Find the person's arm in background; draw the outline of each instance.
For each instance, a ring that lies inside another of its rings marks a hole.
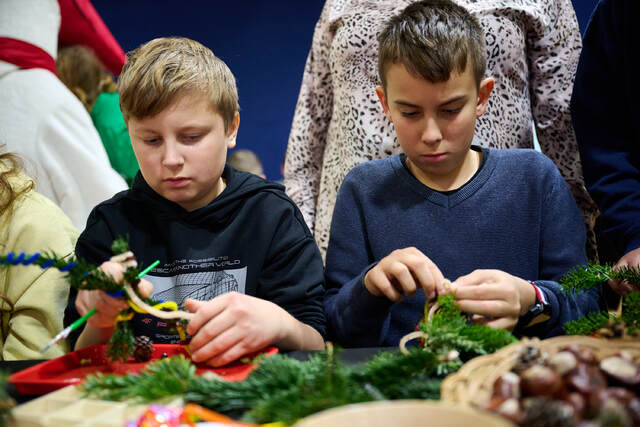
[[[589,225],[587,229],[587,237],[594,241],[592,229],[597,212],[597,208],[585,188],[579,152],[571,120],[570,102],[574,78],[582,44],[580,32],[574,9],[570,0],[545,0],[544,10],[549,14],[534,22],[528,30],[526,43],[530,68],[530,80],[531,108],[541,152],[551,159],[560,171],[572,194],[581,212],[584,222]],[[590,258],[596,254],[589,253]]]
[[[331,0],[327,0],[315,29],[311,48],[306,63],[285,157],[284,182],[287,193],[300,209],[312,234],[314,230],[316,204],[319,191],[325,144],[332,113],[332,78],[328,60],[331,39],[330,22]]]
[[[90,212],[99,203],[110,198],[118,192],[128,188],[123,178],[111,167],[103,145],[89,115],[74,97],[72,104],[60,105],[58,109],[51,112],[43,122],[38,132],[37,138],[39,161],[47,174],[46,178],[55,194],[52,198],[69,217],[78,229],[84,229]]]
[[[602,229],[606,238],[615,248],[618,257],[622,256],[617,265],[640,265],[640,167],[639,122],[637,116],[637,101],[638,97],[637,72],[640,63],[637,56],[638,38],[636,17],[640,10],[640,5],[636,2],[606,1],[599,3],[591,18],[584,39],[584,44],[576,76],[571,106],[573,122],[582,158],[586,181],[589,191],[600,208]],[[626,292],[613,282],[612,287],[619,292]]]
[[[68,345],[64,339],[41,355],[40,350],[57,334],[63,329],[63,316],[69,292],[69,283],[65,274],[53,268],[45,270],[34,265],[12,267],[4,273],[3,292],[14,306],[7,323],[1,327],[6,330],[2,352],[2,360],[40,359],[58,357],[70,350]],[[4,251],[9,252],[33,254],[52,250],[60,259],[69,260],[73,257],[73,250],[78,232],[60,209],[47,199],[32,191],[17,201],[10,223],[10,228],[4,246]]]

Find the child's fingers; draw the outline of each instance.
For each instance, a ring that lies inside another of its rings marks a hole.
[[[497,329],[503,329],[511,331],[514,329],[517,323],[518,319],[517,317],[502,317],[500,318],[494,319],[487,322],[486,325]]]
[[[397,283],[396,289],[402,291],[408,298],[416,294],[417,286],[412,273],[407,265],[399,261],[395,261],[389,265],[387,270],[390,283]]]
[[[193,313],[197,311],[205,302],[189,298],[187,298],[184,302],[184,306],[188,311]]]
[[[496,270],[476,270],[471,273],[460,277],[453,282],[452,286],[457,289],[463,287],[473,286],[485,283],[492,282],[496,281]]]
[[[402,298],[400,294],[391,283],[386,274],[379,269],[375,268],[367,273],[365,284],[370,293],[375,296],[384,296],[390,300],[396,302],[401,300]]]
[[[476,314],[484,316],[495,317],[513,316],[518,314],[515,311],[512,305],[503,300],[460,300],[456,299],[456,305],[462,312]]]
[[[125,269],[120,263],[111,261],[105,261],[100,265],[99,269],[112,278],[115,282],[119,282],[122,280]]]
[[[425,257],[416,264],[412,266],[412,271],[421,288],[424,290],[425,294],[429,300],[435,298],[438,288],[444,280],[444,277],[435,264],[427,258]]]
[[[228,312],[230,311],[225,311],[210,319],[199,328],[192,331],[190,327],[188,327],[188,332],[193,336],[190,342],[190,350],[195,351],[216,339],[226,331],[233,327],[236,322],[235,317]]]
[[[189,307],[193,308],[193,304],[197,305],[194,317],[189,322],[187,326],[187,333],[193,335],[203,327],[208,322],[223,312],[227,305],[226,303],[228,294],[226,294],[205,302],[200,301],[192,302],[197,300],[190,300],[189,305],[187,305],[185,300],[185,306],[190,312]]]
[[[207,363],[211,366],[215,367],[222,366],[229,364],[252,352],[252,350],[248,350],[243,342],[239,342],[225,351],[221,353],[210,359]]]
[[[230,327],[226,330],[214,338],[206,342],[192,353],[191,357],[194,362],[206,362],[214,366],[219,366],[225,363],[226,359],[225,357],[221,362],[219,356],[223,354],[241,342],[243,338],[243,334],[236,330],[237,328]],[[192,349],[191,343],[189,348]]]

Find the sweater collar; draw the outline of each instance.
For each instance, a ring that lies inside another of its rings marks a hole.
[[[457,191],[451,194],[445,194],[434,190],[428,187],[415,178],[403,165],[400,156],[402,155],[397,155],[391,158],[391,165],[395,174],[409,186],[411,190],[430,202],[440,206],[452,208],[473,195],[487,182],[495,169],[496,165],[496,158],[494,150],[489,149],[489,153],[494,155],[488,155],[486,162],[482,168],[473,178]],[[479,146],[481,142],[477,139],[474,139],[473,144]]]

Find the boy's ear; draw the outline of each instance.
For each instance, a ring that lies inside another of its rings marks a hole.
[[[236,139],[239,126],[240,120],[239,112],[236,112],[227,132],[227,148],[230,149],[234,148],[236,145]]]
[[[494,86],[495,82],[491,76],[482,80],[479,86],[478,95],[478,101],[476,107],[476,117],[480,117],[485,111],[488,104],[489,98]]]
[[[385,115],[390,122],[393,123],[393,122],[388,105],[384,88],[381,86],[377,86],[375,89],[383,109]]]

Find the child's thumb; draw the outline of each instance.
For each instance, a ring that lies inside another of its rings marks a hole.
[[[203,303],[204,302],[193,299],[189,298],[185,300],[184,305],[186,309],[190,312],[196,312]]]

